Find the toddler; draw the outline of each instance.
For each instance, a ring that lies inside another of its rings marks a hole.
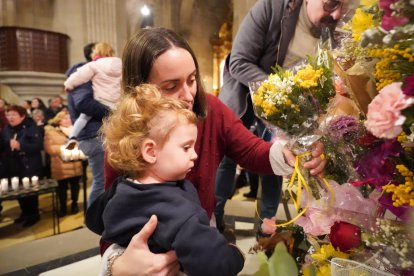
[[[120,58],[114,56],[114,50],[108,43],[97,43],[94,47],[91,56],[93,61],[85,64],[72,74],[68,78],[64,83],[65,91],[69,92],[78,86],[89,81],[92,81],[92,86],[95,99],[113,110],[120,95],[120,87],[122,68],[122,62]],[[82,113],[74,123],[69,142],[65,145],[67,149],[73,149],[76,144],[76,137],[85,126],[92,116]]]
[[[102,236],[103,240],[126,247],[134,236],[154,214],[158,217],[158,225],[148,244],[151,251],[157,253],[175,250],[183,271],[188,275],[236,275],[243,268],[244,256],[236,246],[228,243],[216,229],[209,226],[209,221],[206,211],[201,207],[196,190],[192,183],[184,179],[187,173],[193,168],[197,155],[194,148],[197,137],[197,119],[195,114],[186,108],[183,102],[162,97],[156,86],[145,84],[125,93],[117,108],[103,123],[102,130],[108,161],[112,167],[124,172],[124,177],[117,179],[111,188],[93,202],[86,215],[86,225],[94,232]]]

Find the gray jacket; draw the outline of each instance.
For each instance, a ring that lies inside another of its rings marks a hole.
[[[218,98],[236,113],[240,118],[244,115],[248,107],[247,100],[249,96],[248,82],[253,81],[265,80],[271,72],[271,68],[277,64],[282,65],[286,55],[289,43],[293,36],[300,11],[302,0],[258,0],[243,20],[234,41],[230,56],[226,62],[228,65],[228,71],[224,73],[223,85]]]

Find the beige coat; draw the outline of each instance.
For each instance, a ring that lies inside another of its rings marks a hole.
[[[68,178],[82,175],[82,166],[81,161],[71,162],[64,162],[60,157],[60,146],[65,144],[68,138],[58,127],[46,126],[45,129],[44,146],[44,150],[50,155],[51,161],[51,177],[57,180],[60,180]]]

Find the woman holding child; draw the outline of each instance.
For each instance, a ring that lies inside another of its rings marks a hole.
[[[213,211],[215,203],[214,192],[214,179],[218,165],[224,155],[229,157],[245,168],[255,173],[286,175],[291,173],[295,157],[282,143],[268,143],[255,136],[247,130],[233,112],[212,95],[205,93],[201,83],[201,78],[197,61],[193,51],[185,40],[172,31],[162,28],[152,28],[143,30],[130,39],[124,50],[123,58],[122,86],[124,93],[129,88],[145,83],[155,84],[164,96],[183,101],[186,107],[194,112],[199,119],[197,125],[198,134],[195,146],[195,151],[198,156],[191,171],[187,174],[186,179],[191,181],[197,190],[201,205],[210,217]],[[114,275],[173,275],[179,268],[174,250],[163,254],[152,254],[145,243],[156,227],[156,218],[151,218],[150,222],[136,235],[132,239],[124,253],[110,249],[105,253],[104,260],[109,260],[108,267]],[[322,172],[326,162],[319,157],[323,150],[323,144],[316,144],[312,152],[313,159],[304,165],[314,175]],[[114,179],[121,174],[106,164],[105,170],[106,176],[105,188],[110,187]]]

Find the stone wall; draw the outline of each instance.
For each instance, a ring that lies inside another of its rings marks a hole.
[[[90,42],[97,41],[105,41],[110,43],[114,46],[117,56],[122,56],[122,50],[127,39],[140,28],[140,24],[143,19],[139,9],[146,3],[154,11],[154,25],[170,28],[181,34],[187,39],[197,55],[201,70],[204,83],[207,91],[212,91],[213,55],[210,39],[217,34],[222,24],[230,18],[231,4],[233,9],[233,34],[234,36],[242,19],[253,4],[255,0],[135,0],[0,0],[0,26],[14,26],[35,28],[63,33],[70,37],[69,48],[69,64],[73,64],[84,60],[83,53],[83,46]]]

